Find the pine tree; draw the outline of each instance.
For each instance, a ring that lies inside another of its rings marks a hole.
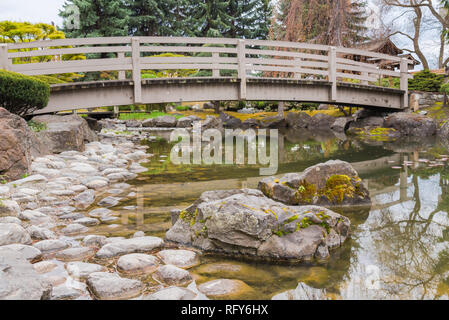
[[[199,37],[222,37],[229,33],[232,27],[232,22],[233,18],[228,14],[228,9],[231,0],[201,0],[199,1],[191,1],[192,17],[189,33]]]
[[[270,0],[229,0],[228,15],[232,17],[230,30],[225,36],[233,38],[262,39],[266,39],[268,34],[272,11],[271,8]]]
[[[125,5],[124,0],[67,0],[59,14],[64,20],[64,31],[68,38],[91,37],[101,37],[124,36],[128,35],[129,11]],[[69,27],[70,24],[69,19],[71,19],[73,14],[72,6],[76,6],[79,10],[80,15],[79,24],[79,28],[73,29]]]

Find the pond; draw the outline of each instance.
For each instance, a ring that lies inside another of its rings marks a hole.
[[[313,288],[324,289],[328,298],[335,299],[433,299],[449,297],[449,143],[432,139],[389,141],[385,139],[363,140],[336,136],[329,132],[287,131],[280,134],[279,168],[278,175],[293,172],[300,172],[313,165],[333,159],[338,159],[350,162],[367,185],[373,202],[371,209],[336,210],[352,219],[352,236],[342,247],[331,253],[331,259],[325,263],[290,265],[259,263],[213,256],[203,256],[201,265],[191,270],[199,284],[214,279],[225,278],[242,280],[254,289],[241,299],[270,299],[278,293],[294,289],[302,282]],[[136,213],[123,210],[121,217],[122,224],[119,228],[107,231],[109,236],[129,236],[140,230],[150,235],[163,237],[171,226],[170,209],[182,209],[188,206],[205,191],[242,188],[256,188],[260,179],[258,167],[247,165],[223,165],[201,166],[174,165],[170,161],[171,144],[161,138],[151,142],[144,142],[150,146],[149,150],[154,156],[149,163],[144,164],[149,170],[130,183],[135,187],[138,200],[129,200],[121,204],[121,208],[128,206],[137,206]]]

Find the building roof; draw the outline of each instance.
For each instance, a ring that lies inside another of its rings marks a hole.
[[[397,56],[398,55],[403,54],[403,50],[399,49],[388,37],[387,39],[383,39],[366,42],[362,44],[357,47],[358,49],[371,51],[385,54]]]

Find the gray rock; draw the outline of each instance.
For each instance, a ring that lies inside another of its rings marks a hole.
[[[106,242],[107,238],[105,236],[93,235],[89,235],[83,238],[83,244],[87,246],[101,247],[106,244]]]
[[[312,121],[308,127],[321,130],[330,129],[332,125],[333,125],[335,121],[335,117],[333,117],[329,115],[321,113],[317,113],[312,117]]]
[[[177,128],[188,128],[192,127],[193,123],[201,120],[202,119],[196,116],[188,116],[183,118],[178,119],[177,125]]]
[[[18,216],[21,210],[17,202],[13,200],[4,200],[0,198],[0,217],[7,216]]]
[[[286,115],[286,122],[288,127],[291,128],[297,129],[304,128],[308,128],[312,121],[312,117],[311,117],[307,114],[303,112],[288,112]]]
[[[166,234],[165,240],[199,248],[207,252],[216,252],[232,256],[242,256],[253,257],[268,260],[288,260],[294,262],[312,259],[320,244],[324,242],[329,247],[337,246],[345,241],[349,234],[350,220],[345,217],[323,207],[311,206],[288,206],[265,197],[259,190],[238,190],[216,191],[206,192],[191,206],[182,212],[180,218],[176,223]],[[337,234],[338,242],[334,241],[326,243],[326,237],[334,232]],[[323,221],[318,224],[309,218],[311,214],[315,215]]]
[[[43,240],[33,244],[33,248],[34,247],[40,250],[43,254],[51,253],[63,250],[69,247],[69,243],[59,240]]]
[[[18,252],[7,248],[0,248],[0,300],[40,300],[49,299],[52,289],[52,287],[38,275],[31,264]]]
[[[155,119],[153,118],[149,119],[147,119],[142,122],[142,127],[155,127]]]
[[[145,235],[146,234],[142,231],[136,231],[138,232],[134,233],[133,238],[135,238],[144,237]]]
[[[341,117],[339,118],[337,118],[331,126],[330,128],[334,131],[338,132],[339,133],[343,133],[348,129],[350,125],[352,120],[351,118]]]
[[[179,287],[172,286],[172,287],[165,288],[156,292],[145,297],[144,300],[193,300],[197,297],[196,293],[188,289]]]
[[[328,300],[326,295],[326,291],[323,289],[317,289],[310,287],[304,283],[299,283],[296,289],[287,291],[273,296],[272,300]]]
[[[83,218],[81,218],[74,221],[75,224],[79,224],[88,227],[95,226],[100,224],[100,222],[98,219],[85,217]]]
[[[120,240],[104,245],[96,254],[97,258],[104,259],[131,253],[137,253],[150,252],[156,249],[161,247],[164,243],[162,239],[155,237],[139,237],[141,238],[136,238]]]
[[[90,274],[98,272],[104,272],[106,271],[106,267],[96,264],[81,262],[70,262],[65,265],[68,274],[71,276],[75,279],[79,280],[83,280],[87,279]]]
[[[33,118],[32,121],[45,124],[47,129],[38,133],[39,140],[49,148],[52,153],[58,153],[70,150],[85,151],[85,140],[90,142],[98,140],[97,136],[89,127],[86,121],[81,117],[74,114],[65,116],[52,115],[38,116]]]
[[[43,213],[38,210],[26,210],[19,213],[18,217],[22,220],[30,221],[32,223],[42,223],[46,221],[49,221],[50,219],[47,215]]]
[[[183,286],[187,285],[193,281],[193,278],[188,271],[185,270],[172,265],[165,265],[160,267],[154,272],[153,277],[155,280],[170,286],[172,285],[179,286]]]
[[[25,229],[19,225],[14,223],[0,223],[0,246],[12,244],[31,244],[31,237]]]
[[[113,213],[110,209],[104,208],[98,208],[93,210],[88,213],[89,216],[95,218],[100,218],[105,216],[109,216]]]
[[[30,235],[32,239],[37,240],[41,240],[56,239],[56,235],[50,230],[45,228],[43,228],[36,226],[30,226],[30,227],[26,229]]]
[[[273,116],[269,117],[266,117],[260,120],[260,126],[263,128],[271,128],[276,129],[283,128],[287,126],[287,123],[284,117],[282,116]]]
[[[141,294],[143,289],[143,285],[140,281],[123,278],[116,274],[99,272],[90,274],[87,280],[87,284],[90,290],[95,296],[97,298],[101,300],[115,300],[128,299],[133,298]]]
[[[435,121],[431,118],[422,115],[410,113],[394,113],[385,119],[384,127],[388,128],[392,128],[399,132],[401,135],[410,136],[432,136],[436,134],[437,130],[437,125]]]
[[[154,126],[156,127],[160,127],[169,128],[176,127],[177,123],[177,121],[176,117],[170,116],[161,116],[154,119]]]
[[[21,220],[15,217],[5,216],[7,217],[0,217],[0,224],[5,223],[14,223],[19,225],[23,225],[22,224]]]
[[[186,269],[194,267],[200,263],[198,255],[196,252],[189,250],[163,250],[158,253],[158,255],[162,260],[166,264],[170,264],[182,268]]]
[[[242,296],[252,291],[252,290],[247,284],[240,280],[222,279],[214,280],[202,284],[198,287],[199,291],[209,297],[220,298],[232,298]]]
[[[42,256],[42,252],[38,249],[34,247],[28,245],[18,244],[9,244],[11,245],[7,245],[0,247],[3,248],[7,248],[13,250],[17,252],[21,255],[21,257],[31,262],[38,261]]]
[[[64,284],[53,288],[50,300],[73,300],[78,298],[81,296],[81,292]]]
[[[171,218],[171,222],[173,226],[177,221],[179,218],[181,212],[182,211],[178,209],[174,209],[170,211]]]
[[[154,272],[159,266],[159,262],[157,258],[151,255],[135,253],[131,254],[125,255],[119,258],[117,262],[117,266],[119,271],[123,273],[136,275],[143,274],[149,274]]]
[[[349,163],[338,160],[333,160],[307,168],[302,174],[290,173],[279,179],[272,177],[265,178],[260,181],[258,187],[266,196],[281,202],[292,205],[313,205],[334,206],[357,205],[370,205],[371,201],[368,190],[354,169]]]
[[[61,232],[65,234],[66,235],[74,235],[87,232],[89,229],[83,225],[82,224],[74,223],[73,223],[62,229]]]
[[[119,203],[120,199],[120,198],[113,197],[109,196],[99,201],[98,204],[100,206],[107,207],[107,208],[116,206]]]
[[[75,206],[78,208],[85,209],[89,207],[95,200],[95,191],[93,190],[86,190],[75,197],[73,198]]]
[[[94,256],[95,252],[92,248],[88,247],[79,247],[75,248],[71,248],[63,250],[57,253],[56,256],[57,259],[63,261],[78,261],[87,259],[93,256]]]
[[[42,274],[48,273],[55,269],[57,266],[57,264],[51,261],[43,261],[33,264],[33,268],[35,269],[37,273]],[[38,249],[32,248],[36,250]]]
[[[221,112],[219,117],[222,123],[224,128],[233,128],[231,129],[241,128],[242,126],[242,121],[239,119],[223,112]]]
[[[219,118],[212,116],[206,116],[206,118],[202,123],[202,129],[203,131],[209,129],[219,129],[223,128],[223,125]]]

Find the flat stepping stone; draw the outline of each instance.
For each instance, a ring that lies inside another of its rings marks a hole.
[[[42,256],[42,252],[38,249],[32,246],[20,244],[9,244],[11,245],[7,245],[0,247],[3,248],[7,248],[15,251],[21,255],[21,257],[31,262],[39,260]]]
[[[117,300],[130,299],[140,295],[143,290],[143,285],[141,281],[123,278],[116,274],[110,273],[100,272],[90,274],[87,280],[87,284],[90,290],[95,296],[97,299],[104,300]]]
[[[100,222],[98,219],[85,217],[84,218],[78,219],[74,221],[74,223],[82,225],[88,227],[95,226],[100,224]]]
[[[196,252],[188,250],[163,250],[158,253],[158,255],[162,260],[166,264],[170,264],[182,268],[186,269],[194,267],[200,263],[198,255]]]
[[[76,279],[84,280],[87,279],[90,274],[98,272],[103,272],[107,271],[105,267],[101,265],[89,263],[81,262],[70,262],[65,265],[67,271],[69,275]]]
[[[209,297],[218,298],[224,298],[231,299],[229,298],[241,297],[253,291],[254,290],[241,280],[219,279],[217,280],[213,280],[202,284],[198,286],[198,290],[204,294]]]
[[[105,245],[97,252],[96,257],[102,259],[106,259],[126,254],[135,253],[150,252],[162,246],[164,242],[161,238],[153,237],[141,237],[135,238],[122,240],[118,240],[111,243]]]
[[[65,234],[66,235],[74,235],[87,232],[89,229],[83,225],[82,224],[74,223],[73,223],[62,229],[61,232]]]
[[[155,271],[153,275],[153,279],[161,283],[172,286],[172,285],[177,286],[183,286],[187,285],[193,281],[192,275],[186,270],[177,267],[172,265],[165,265],[160,267]]]
[[[15,223],[2,223],[0,226],[0,246],[12,244],[31,244],[32,241],[30,236],[26,230],[21,226]]]
[[[51,261],[43,261],[33,264],[33,268],[35,269],[37,273],[42,274],[48,273],[55,269],[57,266],[57,264]]]
[[[117,205],[121,199],[119,198],[109,196],[99,201],[98,204],[99,206],[106,207],[106,208],[113,207]]]
[[[57,253],[55,257],[59,260],[66,261],[75,261],[84,260],[94,256],[95,252],[92,248],[86,247],[79,247],[77,248],[72,248],[66,249]]]
[[[67,286],[63,284],[52,289],[52,293],[50,299],[51,300],[73,300],[78,298],[82,295],[81,292],[73,288]]]
[[[33,244],[33,248],[34,247],[38,249],[44,254],[51,253],[63,250],[69,247],[69,243],[59,240],[43,240]]]
[[[87,187],[90,189],[95,189],[95,190],[107,187],[109,183],[107,180],[101,179],[96,179],[98,180],[93,180],[86,183],[86,187]]]
[[[75,206],[78,208],[85,209],[89,207],[95,200],[95,191],[90,189],[81,193],[75,197],[73,198]]]
[[[85,237],[84,236],[83,243],[86,247],[87,246],[101,247],[106,244],[106,242],[107,238],[105,236],[95,235],[89,235]]]
[[[35,226],[29,226],[31,227],[27,228],[27,231],[30,235],[32,239],[37,240],[42,240],[55,239],[57,238],[54,232],[46,228],[43,228]]]
[[[172,287],[165,288],[152,294],[145,297],[144,300],[194,300],[197,296],[197,294],[189,289],[174,286]]]
[[[110,216],[113,212],[112,210],[105,208],[98,208],[93,210],[88,213],[89,216],[95,218],[99,218],[105,216]]]
[[[130,254],[120,257],[117,263],[118,270],[123,273],[136,275],[153,273],[159,266],[159,261],[155,256],[144,254],[134,253],[136,254]]]

